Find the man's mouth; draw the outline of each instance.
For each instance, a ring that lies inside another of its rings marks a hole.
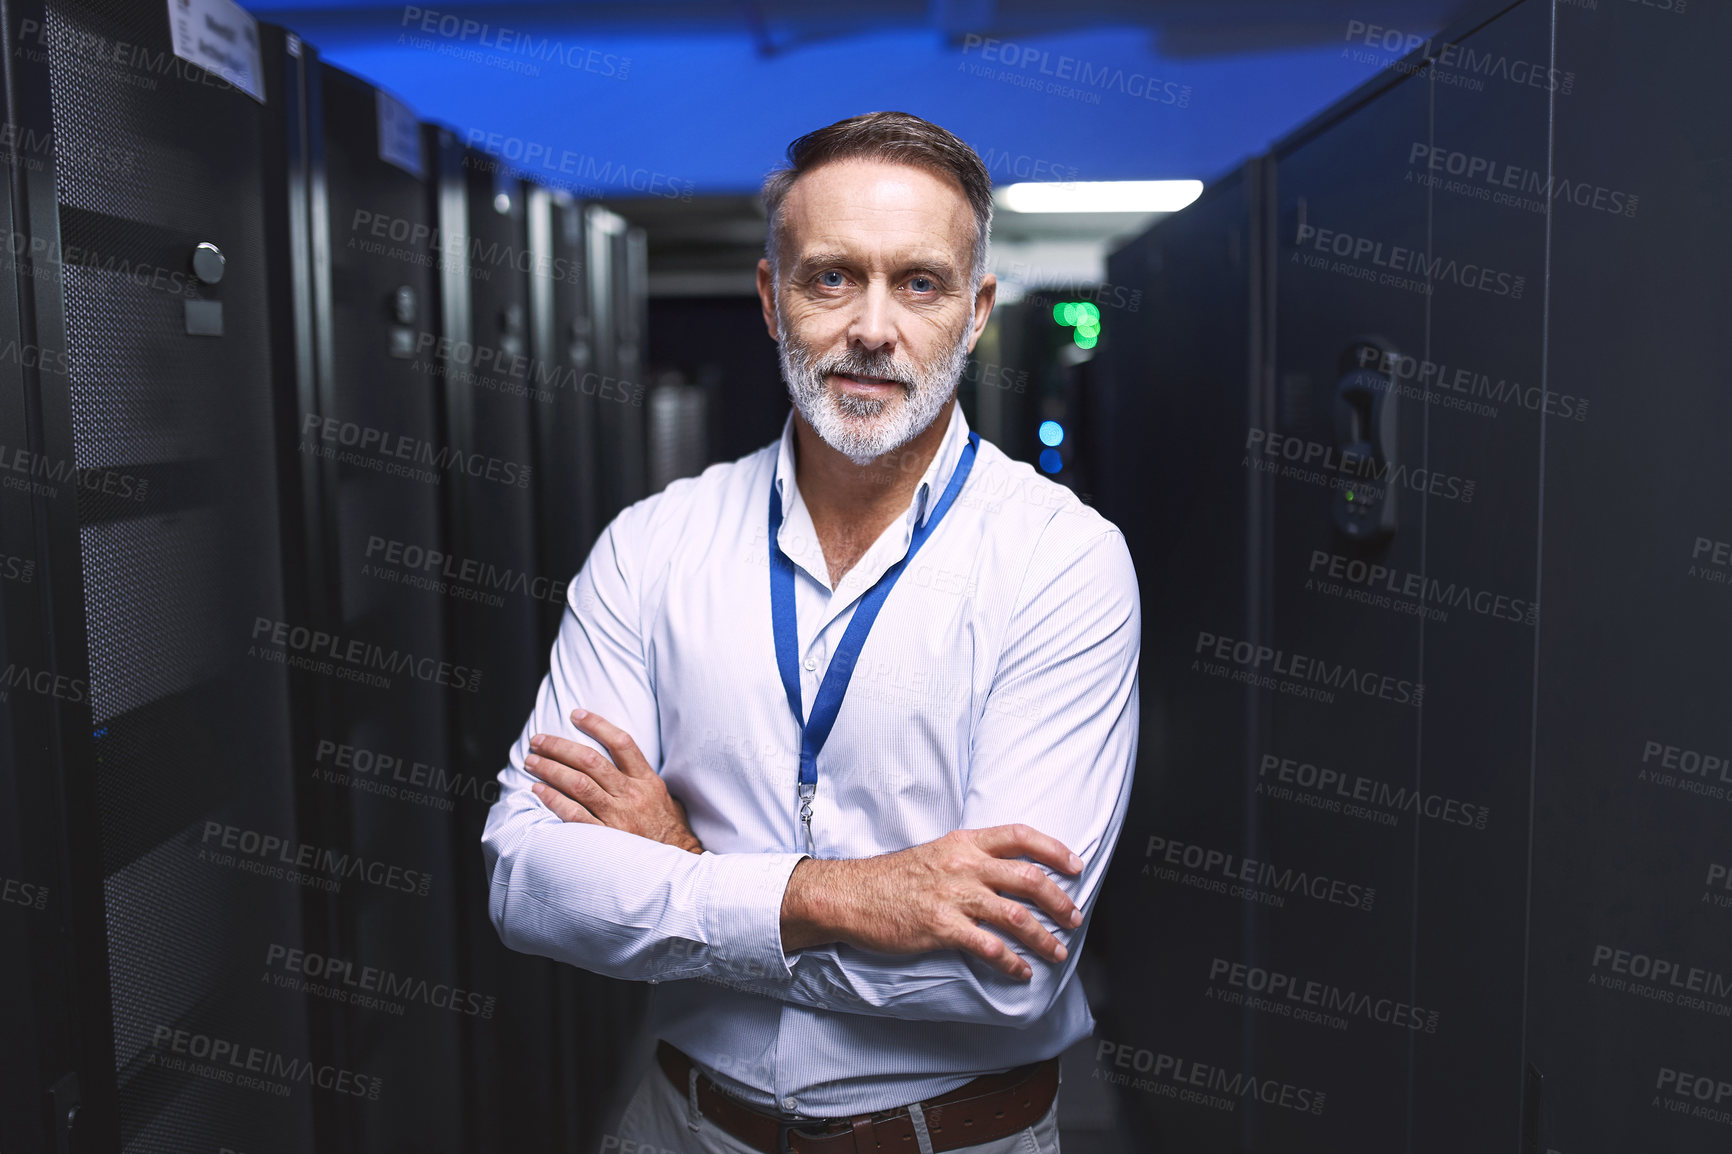
[[[858,390],[872,392],[885,391],[903,388],[902,382],[894,379],[847,373],[836,372],[830,374],[830,379],[838,384],[848,386]]]

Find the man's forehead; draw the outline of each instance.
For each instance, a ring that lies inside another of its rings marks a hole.
[[[942,176],[914,166],[884,161],[846,160],[823,165],[801,176],[789,191],[784,206],[790,253],[797,261],[828,254],[919,262],[953,261],[955,245],[971,242],[974,216],[960,187]]]
[[[958,256],[955,247],[935,244],[926,239],[910,243],[899,243],[897,238],[882,236],[854,237],[822,233],[816,236],[799,239],[792,247],[791,255],[798,265],[819,265],[839,261],[867,264],[880,264],[900,268],[920,266],[947,267],[957,263]]]

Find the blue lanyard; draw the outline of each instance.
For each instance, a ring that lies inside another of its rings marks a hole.
[[[772,479],[769,508],[769,553],[771,604],[777,662],[788,703],[802,730],[799,772],[800,817],[805,829],[808,853],[812,848],[811,805],[817,785],[817,759],[831,732],[858,657],[875,620],[896,581],[951,507],[972,467],[979,442],[979,434],[971,431],[960,459],[943,494],[922,525],[915,527],[905,556],[887,570],[862,597],[833,655],[815,699],[810,720],[803,720],[795,600],[795,566],[779,548],[777,537],[782,518],[781,503],[777,486]]]

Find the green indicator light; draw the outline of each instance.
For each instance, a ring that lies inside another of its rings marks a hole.
[[[1073,336],[1073,340],[1077,347],[1085,349],[1094,348],[1098,340],[1098,335],[1088,335],[1079,329]]]
[[[1099,310],[1097,306],[1090,302],[1081,302],[1076,307],[1079,313],[1086,317],[1089,322],[1098,324],[1100,316]]]
[[[1067,310],[1072,307],[1068,303],[1062,302],[1054,304],[1053,311],[1053,318],[1057,324],[1069,326],[1073,323],[1068,317]]]
[[[1345,492],[1345,497],[1348,502],[1352,502],[1355,498],[1353,491],[1349,490]]]

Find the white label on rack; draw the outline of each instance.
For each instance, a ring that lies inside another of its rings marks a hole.
[[[263,70],[257,20],[232,0],[167,0],[173,51],[178,57],[200,66],[264,103]]]
[[[377,94],[378,157],[419,177],[424,175],[419,121],[410,108],[380,89]]]

